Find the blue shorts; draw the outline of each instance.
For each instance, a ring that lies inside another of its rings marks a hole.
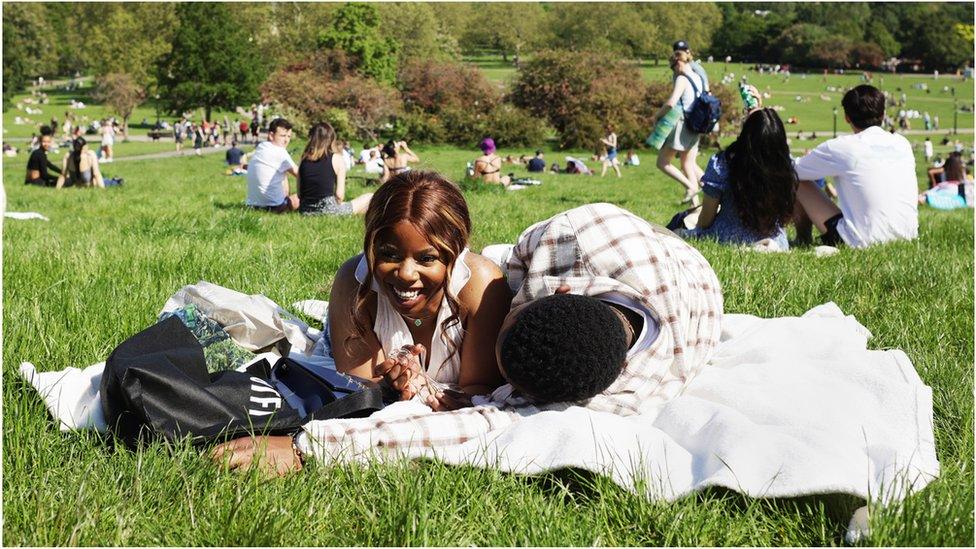
[[[611,148],[608,152],[606,157],[608,161],[611,161],[617,158],[618,153],[616,148]]]

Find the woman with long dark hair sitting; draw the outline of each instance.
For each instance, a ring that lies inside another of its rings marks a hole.
[[[797,178],[786,140],[786,134],[782,121],[772,108],[763,108],[752,111],[748,116],[736,141],[725,150],[713,156],[702,179],[704,199],[695,229],[677,231],[685,237],[712,238],[722,243],[751,245],[770,238],[782,251],[789,248],[784,226],[791,218],[796,194]]]

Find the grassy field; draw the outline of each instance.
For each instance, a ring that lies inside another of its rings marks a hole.
[[[262,293],[284,305],[304,298],[326,299],[337,267],[362,246],[362,219],[306,218],[258,213],[244,209],[245,178],[222,176],[220,158],[210,157],[121,162],[110,166],[111,175],[126,177],[126,186],[102,191],[25,187],[21,162],[3,165],[9,211],[41,211],[51,222],[5,220],[3,239],[3,541],[11,545],[839,545],[856,500],[831,495],[777,500],[753,500],[725,490],[709,490],[666,505],[625,492],[606,479],[565,472],[532,478],[423,462],[368,468],[310,466],[304,473],[277,480],[221,472],[189,448],[150,447],[136,454],[113,448],[98,435],[59,433],[37,396],[16,375],[17,364],[28,359],[43,371],[103,361],[118,343],[153,322],[165,299],[183,285],[204,279],[248,293]],[[834,301],[873,332],[872,348],[903,348],[934,393],[936,442],[943,475],[926,489],[874,516],[872,545],[973,545],[973,210],[944,212],[921,208],[919,240],[817,258],[808,249],[782,254],[761,254],[705,243],[697,244],[723,283],[727,311],[765,316],[798,315],[821,302]],[[582,203],[609,200],[655,222],[665,222],[678,208],[681,190],[657,171],[647,156],[642,167],[624,169],[624,178],[544,175],[542,186],[512,193],[496,189],[467,192],[474,224],[471,248],[512,240],[531,223]],[[457,179],[474,151],[416,147],[424,165]],[[350,195],[368,191],[354,178]]]

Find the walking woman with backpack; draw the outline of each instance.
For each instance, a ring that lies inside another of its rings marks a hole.
[[[665,116],[675,107],[680,107],[680,114],[673,129],[662,145],[657,160],[657,168],[681,184],[686,190],[682,203],[691,203],[694,207],[698,205],[699,180],[703,172],[697,164],[698,144],[700,134],[688,127],[685,121],[692,108],[694,101],[704,88],[704,83],[691,67],[692,55],[685,51],[675,51],[671,58],[670,66],[675,76],[674,86],[670,97],[654,116],[655,121]],[[672,163],[676,156],[680,159],[681,169],[676,168]]]

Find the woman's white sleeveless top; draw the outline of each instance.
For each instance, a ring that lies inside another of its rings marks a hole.
[[[431,344],[429,365],[426,373],[438,382],[457,383],[459,374],[461,359],[460,347],[463,337],[463,332],[460,322],[451,325],[444,334],[442,327],[442,322],[452,314],[445,295],[440,305]],[[387,356],[406,345],[414,345],[414,340],[404,319],[397,311],[374,279],[371,282],[371,288],[377,295],[377,310],[373,329]],[[471,277],[471,272],[464,260],[469,249],[465,248],[455,262],[448,291],[455,299]],[[365,254],[356,268],[355,277],[360,284],[364,284],[367,276],[367,266]],[[450,341],[450,346],[445,342]]]

